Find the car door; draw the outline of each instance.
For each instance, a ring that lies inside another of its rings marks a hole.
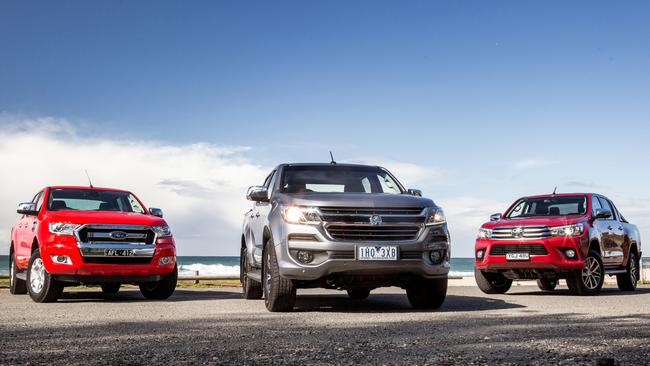
[[[22,215],[22,216],[18,224],[18,232],[15,234],[18,241],[16,249],[16,255],[17,261],[21,267],[27,264],[31,255],[31,250],[32,244],[36,235],[36,231],[38,223],[38,217],[33,215]],[[39,212],[43,201],[43,190],[35,195],[31,202],[36,203],[37,205],[37,209]]]
[[[623,224],[621,220],[620,214],[615,206],[612,201],[608,199],[603,199],[610,205],[613,214],[612,219],[609,224],[607,229],[610,229],[610,238],[612,242],[612,263],[615,264],[620,265],[624,264],[624,256],[625,236],[625,232]]]
[[[270,202],[255,202],[252,210],[250,214],[252,232],[255,245],[254,258],[255,262],[261,261],[261,255],[264,243],[264,229],[268,224],[268,215],[270,211]],[[267,177],[263,185],[265,187],[269,190],[269,196],[270,196],[273,184],[275,183],[275,176],[276,171],[274,169]]]
[[[617,220],[615,210],[606,198],[598,196],[598,200],[602,209],[611,211],[613,216],[597,220],[599,224],[599,229],[601,233],[603,262],[607,265],[614,265],[622,263],[622,252],[617,233],[617,229],[620,224]]]

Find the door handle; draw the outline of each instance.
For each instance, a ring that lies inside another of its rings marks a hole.
[[[624,229],[621,225],[620,227],[619,225],[618,230],[624,230]]]
[[[609,229],[607,230],[611,230],[609,231],[613,230],[613,228],[610,224],[607,228]]]
[[[260,216],[259,212],[257,213],[256,213],[255,217],[259,217]]]

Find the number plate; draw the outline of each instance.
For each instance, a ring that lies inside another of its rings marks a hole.
[[[134,250],[126,249],[105,249],[104,251],[104,255],[110,257],[127,257],[134,256],[135,254]]]
[[[357,260],[378,260],[391,261],[398,260],[398,246],[357,246]]]
[[[506,253],[506,260],[517,261],[521,261],[530,260],[530,256],[529,253]]]

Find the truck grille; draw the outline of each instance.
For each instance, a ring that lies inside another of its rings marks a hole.
[[[490,255],[505,255],[508,253],[527,253],[533,255],[547,255],[548,253],[544,245],[540,244],[496,244],[498,245],[493,245],[490,251]]]
[[[116,244],[125,243],[146,245],[147,244],[153,244],[155,235],[148,226],[128,225],[86,225],[79,230],[77,234],[80,241],[89,244]]]
[[[491,238],[493,239],[500,240],[498,239],[504,240],[513,239],[517,240],[522,239],[537,239],[546,238],[551,236],[549,228],[546,226],[514,226],[510,227],[496,227],[493,229]]]
[[[424,209],[420,207],[408,208],[355,208],[333,207],[320,207],[319,209],[322,219],[327,222],[350,223],[368,223],[371,216],[376,215],[381,216],[383,223],[410,223],[419,224],[424,223],[425,218],[424,213]]]
[[[420,230],[420,226],[388,225],[381,226],[361,225],[330,225],[325,227],[333,239],[345,241],[406,241],[415,239]]]

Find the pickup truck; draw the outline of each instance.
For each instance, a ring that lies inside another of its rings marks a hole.
[[[601,195],[592,193],[556,194],[525,197],[517,200],[502,214],[492,214],[490,221],[481,226],[475,244],[475,279],[480,289],[487,294],[506,293],[515,279],[520,280],[535,279],[540,289],[550,291],[555,289],[559,279],[565,279],[571,293],[579,295],[594,295],[600,292],[606,275],[616,276],[619,289],[623,291],[635,291],[639,275],[639,263],[641,256],[641,240],[637,227],[626,220],[611,200]]]
[[[147,210],[143,203],[133,194],[127,191],[105,188],[57,186],[45,188],[35,195],[32,201],[20,204],[17,211],[20,216],[12,230],[9,260],[10,276],[10,293],[15,294],[28,294],[35,302],[54,302],[59,298],[65,286],[80,284],[99,284],[105,294],[114,294],[118,292],[122,283],[138,284],[142,294],[148,299],[167,299],[174,291],[177,280],[175,245],[169,226],[162,217],[162,210],[153,208]]]
[[[395,177],[385,169],[375,166],[330,163],[326,164],[281,164],[268,175],[263,185],[248,188],[247,198],[253,202],[253,206],[245,215],[241,239],[241,279],[244,297],[248,299],[264,298],[268,311],[288,311],[294,308],[297,289],[315,287],[346,290],[351,299],[360,300],[367,298],[373,289],[384,286],[397,286],[405,289],[411,305],[416,308],[435,309],[441,307],[446,295],[449,268],[450,241],[444,212],[432,200],[421,197],[421,191],[404,189]]]

